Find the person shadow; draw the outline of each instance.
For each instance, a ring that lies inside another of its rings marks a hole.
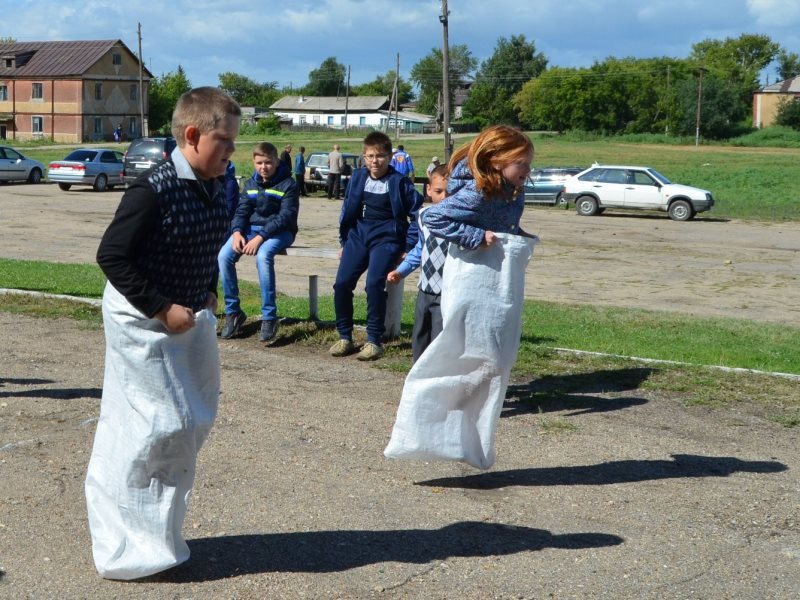
[[[623,460],[582,466],[537,467],[488,472],[474,475],[439,478],[416,482],[415,485],[434,487],[489,490],[515,486],[543,486],[606,485],[683,478],[726,477],[738,472],[766,473],[777,473],[789,469],[785,464],[775,461],[752,461],[724,456],[720,457],[683,454],[673,454],[670,460]]]
[[[377,563],[392,562],[422,564],[454,557],[485,557],[543,550],[547,548],[562,549],[598,548],[619,545],[625,540],[615,535],[594,532],[554,534],[542,529],[483,522],[461,521],[436,529],[364,530],[338,530],[234,535],[188,540],[191,553],[190,561],[163,573],[137,580],[142,582],[165,581],[177,583],[199,582],[267,572],[308,573],[326,573],[342,571]]]
[[[645,404],[648,400],[638,397],[606,397],[598,394],[617,393],[639,389],[641,385],[656,370],[649,368],[622,368],[567,375],[548,375],[525,382],[509,385],[507,391],[501,417],[511,417],[523,414],[568,411],[567,416],[614,411]]]

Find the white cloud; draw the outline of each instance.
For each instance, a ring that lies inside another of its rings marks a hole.
[[[747,0],[747,5],[749,13],[755,18],[758,25],[764,27],[795,27],[800,26],[800,1],[796,0]]]

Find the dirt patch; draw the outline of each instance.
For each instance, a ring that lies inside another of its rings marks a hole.
[[[498,428],[498,463],[487,473],[456,464],[390,461],[383,458],[403,382],[402,375],[293,344],[266,349],[253,336],[220,342],[223,388],[218,421],[202,453],[186,527],[193,558],[183,567],[144,582],[126,583],[102,581],[93,570],[82,487],[99,409],[103,368],[103,332],[71,321],[52,321],[0,313],[3,354],[0,380],[0,596],[42,598],[138,597],[149,598],[614,598],[793,598],[800,587],[800,461],[797,454],[800,430],[783,428],[743,410],[684,407],[678,398],[627,386],[597,385],[582,375],[559,402],[540,406],[508,401]],[[526,214],[527,227],[544,239],[530,268],[529,295],[540,299],[660,308],[797,323],[798,226],[715,222],[673,223],[663,218],[606,216],[589,220],[561,211],[535,209]],[[120,195],[57,191],[47,186],[0,186],[0,256],[89,262]],[[303,202],[303,246],[333,246],[338,203],[314,198]],[[336,262],[290,259],[280,264],[280,285],[304,291],[309,268],[332,277]],[[603,382],[648,378],[649,368],[604,374]]]

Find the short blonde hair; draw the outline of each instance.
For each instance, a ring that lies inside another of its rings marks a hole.
[[[188,126],[196,126],[202,135],[210,132],[224,119],[229,116],[241,117],[241,109],[238,103],[224,91],[215,87],[207,86],[193,89],[181,95],[173,112],[171,124],[171,133],[181,148],[185,145],[185,131]]]

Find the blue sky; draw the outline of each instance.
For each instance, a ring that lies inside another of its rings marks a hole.
[[[276,81],[281,85],[305,85],[309,72],[330,55],[351,68],[351,85],[369,81],[395,67],[396,55],[400,52],[400,74],[407,78],[412,65],[442,43],[439,0],[265,0],[258,2],[234,0],[164,0],[160,2],[121,2],[117,0],[0,0],[0,14],[15,16],[0,23],[0,36],[9,36],[21,41],[120,39],[137,52],[137,23],[141,23],[145,64],[157,76],[183,67],[193,85],[218,85],[218,73],[233,71],[261,82]],[[800,0],[448,0],[450,44],[466,44],[479,62],[490,57],[499,38],[523,34],[548,58],[550,66],[586,67],[607,57],[687,57],[693,44],[708,38],[737,37],[743,33],[765,34],[788,50],[800,54]],[[778,78],[772,66],[764,74],[771,84]]]

